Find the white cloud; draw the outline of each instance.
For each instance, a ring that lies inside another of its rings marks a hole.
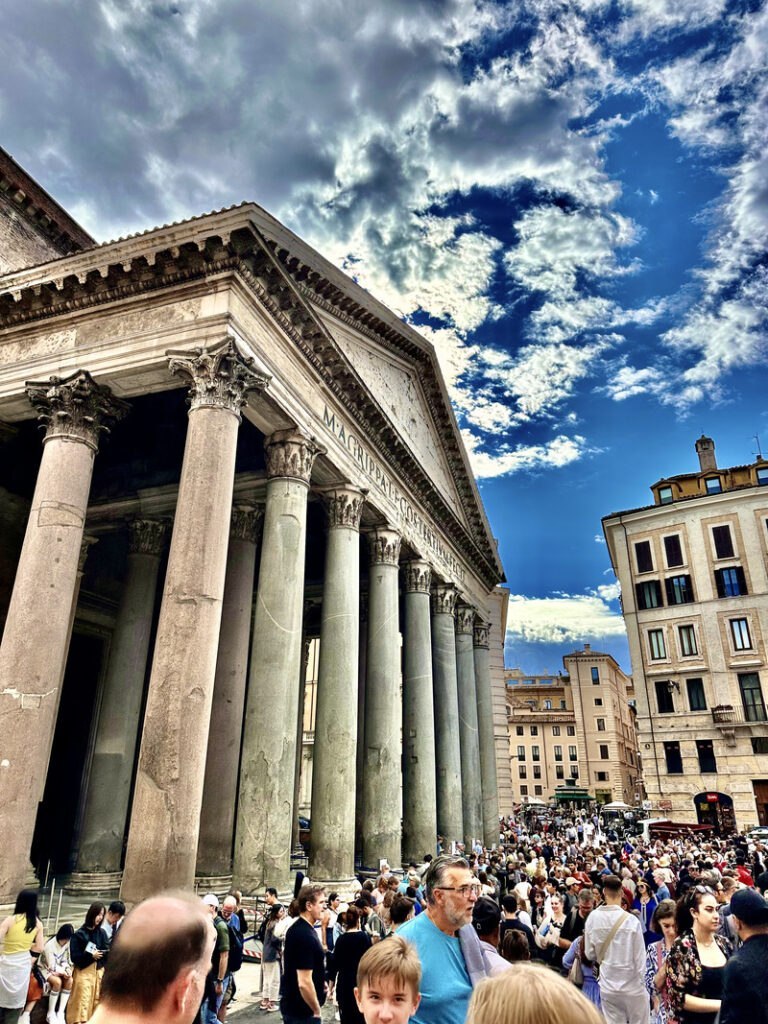
[[[562,467],[597,451],[588,446],[585,438],[578,435],[571,437],[560,435],[543,444],[517,445],[502,444],[490,451],[480,450],[481,438],[468,430],[463,430],[462,434],[469,454],[474,473],[480,479],[494,478],[524,471]]]
[[[536,643],[556,643],[625,636],[625,628],[621,614],[610,608],[610,602],[614,600],[612,584],[581,594],[555,593],[545,598],[532,598],[521,595],[510,595],[507,640],[520,640]]]

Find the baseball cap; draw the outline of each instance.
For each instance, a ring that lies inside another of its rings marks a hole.
[[[571,876],[569,876],[565,881],[566,887],[570,887],[579,884],[578,880]]]
[[[202,897],[202,902],[207,905],[215,908],[219,908],[219,900],[217,896],[213,893],[209,893]]]
[[[760,925],[768,923],[768,901],[752,888],[744,888],[736,891],[731,897],[730,904],[731,913],[746,925]]]
[[[499,925],[501,918],[501,910],[498,904],[492,899],[488,897],[482,897],[477,900],[473,909],[472,918],[472,923],[473,927],[478,934],[483,935],[493,931]]]

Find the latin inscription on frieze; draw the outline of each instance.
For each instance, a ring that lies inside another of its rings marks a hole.
[[[405,536],[420,542],[430,553],[450,571],[451,576],[459,582],[464,579],[465,571],[451,551],[444,545],[434,528],[411,503],[407,496],[400,490],[388,468],[368,450],[356,434],[347,427],[340,418],[324,405],[322,424],[349,452],[378,493],[395,507],[401,520],[396,525]]]

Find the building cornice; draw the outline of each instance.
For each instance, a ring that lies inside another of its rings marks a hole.
[[[332,393],[378,451],[394,469],[489,590],[504,580],[503,570],[464,451],[431,346],[421,337],[416,345],[406,324],[399,333],[392,322],[386,322],[373,310],[364,308],[356,299],[347,301],[337,286],[298,260],[261,233],[253,219],[258,207],[247,205],[158,229],[0,278],[0,330],[80,311],[225,272],[236,274],[305,356]],[[466,527],[422,468],[312,306],[321,306],[409,361],[421,381],[448,456],[452,477],[469,523]]]
[[[94,239],[42,188],[24,170],[6,151],[0,148],[0,192],[6,196],[11,204],[33,227],[39,233],[44,235],[55,249],[64,254],[83,249],[91,248],[96,244]]]

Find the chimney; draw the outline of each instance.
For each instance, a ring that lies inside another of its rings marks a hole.
[[[583,652],[588,654],[591,650],[591,644],[589,643],[584,643],[583,648]]]
[[[699,458],[701,472],[717,471],[717,466],[715,454],[715,444],[712,439],[703,435],[696,441],[695,447]]]

